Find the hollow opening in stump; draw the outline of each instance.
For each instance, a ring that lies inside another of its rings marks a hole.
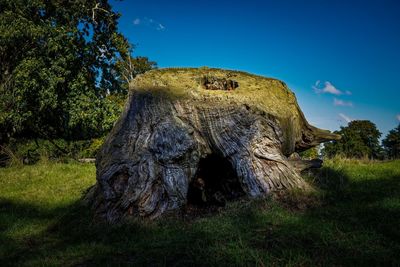
[[[226,202],[233,200],[245,195],[235,171],[234,170],[231,163],[225,158],[217,154],[211,154],[206,157],[201,159],[199,163],[197,172],[195,177],[189,186],[188,195],[188,204],[199,207],[220,206],[225,206]]]
[[[239,85],[237,81],[229,79],[213,77],[211,77],[206,76],[202,78],[202,83],[203,87],[207,90],[227,90],[225,91],[235,90]]]

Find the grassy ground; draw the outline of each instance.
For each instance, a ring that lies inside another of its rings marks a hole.
[[[94,182],[95,169],[93,165],[48,163],[43,163],[31,166],[0,168],[0,266],[105,266],[110,265],[149,266],[212,266],[309,266],[314,265],[333,266],[396,266],[400,266],[400,161],[380,163],[365,163],[354,161],[330,161],[314,178],[308,177],[318,190],[310,196],[295,193],[277,198],[245,202],[236,202],[212,216],[182,221],[170,218],[150,223],[137,222],[114,227],[93,222],[89,211],[78,203],[82,192]]]

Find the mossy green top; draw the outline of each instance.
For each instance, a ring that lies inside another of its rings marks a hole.
[[[131,90],[147,90],[155,92],[162,92],[170,97],[181,99],[187,98],[204,99],[218,99],[219,102],[233,102],[246,104],[250,106],[255,107],[279,118],[284,118],[291,117],[295,119],[303,116],[299,110],[294,93],[287,87],[285,83],[279,80],[251,74],[245,72],[219,69],[202,67],[203,68],[169,68],[153,70],[137,77],[131,84]],[[206,90],[202,85],[201,80],[205,77],[212,77],[228,79],[238,82],[238,88],[229,91],[223,90]]]

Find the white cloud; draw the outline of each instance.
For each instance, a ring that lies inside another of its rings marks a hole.
[[[141,19],[140,18],[136,18],[133,22],[134,25],[139,25],[141,23]]]
[[[342,113],[339,113],[339,115],[342,119],[348,123],[352,121],[353,119],[346,115]]]
[[[138,26],[145,26],[158,31],[162,31],[166,29],[165,25],[164,25],[157,21],[151,18],[143,17],[145,18],[135,18],[133,21],[133,25]]]
[[[339,95],[343,93],[339,90],[329,82],[328,81],[324,83],[325,87],[323,88],[323,92],[329,93],[337,95]]]
[[[312,86],[312,87],[316,93],[320,94],[321,93],[327,93],[337,95],[341,95],[345,94],[347,95],[351,95],[351,92],[347,90],[344,92],[336,88],[331,82],[327,81],[326,80],[323,84],[323,86],[321,86],[321,81],[319,80],[317,81],[316,82],[314,86]]]
[[[160,23],[159,22],[157,29],[158,30],[164,30],[165,28],[165,26]]]
[[[400,115],[399,113],[396,117],[399,122],[400,120]]]
[[[353,107],[353,103],[350,101],[344,101],[340,99],[334,98],[334,103],[333,101],[334,106],[344,106]]]

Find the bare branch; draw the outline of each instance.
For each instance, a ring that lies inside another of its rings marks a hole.
[[[92,20],[96,25],[98,24],[95,18],[96,12],[96,10],[99,10],[104,12],[108,14],[112,13],[98,6],[100,6],[100,3],[96,3],[95,7],[93,8],[92,9]],[[112,17],[115,14],[111,14]]]

